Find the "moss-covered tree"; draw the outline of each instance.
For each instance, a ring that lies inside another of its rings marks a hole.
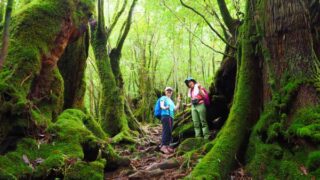
[[[316,54],[318,50],[314,44],[317,40],[315,34],[319,29],[318,23],[314,23],[314,18],[319,18],[318,13],[314,13],[314,9],[319,9],[319,3],[312,1],[308,1],[247,0],[244,22],[241,26],[237,56],[238,64],[235,94],[230,113],[226,123],[214,141],[210,151],[194,169],[191,176],[196,178],[223,179],[237,166],[236,162],[240,159],[241,155],[245,155],[246,171],[255,178],[277,178],[281,179],[310,178],[314,176],[319,176],[318,164],[319,160],[319,143],[318,139],[319,115],[319,60]]]
[[[74,33],[73,37],[71,37],[70,41],[58,63],[59,69],[64,80],[64,109],[75,108],[84,109],[84,102],[85,86],[86,86],[84,78],[84,74],[86,66],[86,61],[88,57],[89,43],[89,32],[88,25],[83,24],[78,27],[78,31]]]
[[[88,39],[86,27],[90,16],[94,7],[92,1],[64,0],[35,0],[13,13],[10,29],[8,55],[0,72],[0,179],[29,179],[36,178],[43,179],[61,177],[72,179],[82,178],[87,179],[102,179],[104,175],[104,169],[116,166],[120,163],[129,163],[126,161],[122,161],[115,153],[107,142],[108,137],[99,124],[81,110],[69,109],[62,112],[64,104],[65,86],[69,88],[67,77],[73,78],[72,73],[61,75],[60,68],[62,72],[74,71],[73,66],[69,66],[67,61],[75,62],[74,55],[65,49],[76,47],[85,49],[83,54],[79,54],[79,60],[84,61]],[[84,68],[79,68],[79,72],[73,72],[78,75],[72,83],[81,84],[83,78],[78,74],[83,74]],[[63,55],[63,61],[58,68],[57,64]],[[67,107],[78,107],[76,102]]]
[[[114,22],[110,27],[109,31],[107,31],[105,26],[104,11],[104,0],[98,0],[98,17],[97,22],[91,22],[92,34],[92,44],[95,56],[100,78],[101,82],[102,90],[100,110],[101,116],[101,123],[104,130],[113,137],[113,142],[118,142],[123,140],[134,141],[130,135],[132,132],[129,127],[128,119],[125,113],[124,98],[121,74],[119,67],[119,63],[121,54],[121,50],[123,46],[124,41],[130,29],[131,20],[133,9],[135,5],[137,0],[133,0],[129,12],[128,17],[124,31],[121,36],[116,47],[111,50],[110,55],[107,48],[107,42],[109,37],[112,30],[119,18],[124,9],[122,8],[116,16]],[[125,7],[126,2],[125,0],[124,5]]]
[[[6,58],[9,44],[9,28],[13,6],[14,1],[12,0],[8,0],[7,5],[6,3],[6,7],[4,19],[3,25],[4,24],[2,36],[2,42],[0,54],[0,69],[2,68],[5,58]]]

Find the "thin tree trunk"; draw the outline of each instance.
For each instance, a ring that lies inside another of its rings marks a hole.
[[[8,0],[7,3],[4,20],[4,26],[2,36],[2,44],[0,54],[0,69],[1,69],[7,56],[9,43],[9,27],[11,18],[11,14],[13,6],[14,0]]]
[[[193,37],[190,31],[189,34],[189,58],[188,63],[189,61],[189,67],[188,76],[192,76],[192,44],[193,40],[192,36]],[[191,29],[191,22],[190,25],[189,29]]]

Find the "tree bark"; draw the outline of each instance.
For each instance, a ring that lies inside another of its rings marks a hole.
[[[89,31],[87,25],[82,25],[77,32],[75,32],[64,52],[58,63],[59,69],[64,80],[64,105],[63,109],[76,108],[84,110],[84,97],[86,85],[84,77],[87,60],[88,56],[89,44]]]
[[[2,36],[2,43],[0,55],[0,71],[6,58],[9,44],[9,28],[11,16],[11,14],[13,6],[14,0],[8,0],[7,2],[5,14],[4,21],[4,26]]]
[[[318,119],[314,113],[318,111],[319,98],[318,91],[319,61],[316,55],[313,43],[312,28],[308,6],[308,1],[294,1],[264,0],[260,1],[247,0],[246,14],[239,39],[240,43],[237,54],[238,62],[236,85],[234,99],[228,119],[217,137],[213,142],[214,146],[210,151],[194,169],[192,176],[200,179],[204,177],[211,179],[216,179],[226,178],[230,172],[235,168],[240,156],[246,151],[246,165],[246,170],[256,179],[276,177],[280,179],[305,178],[311,178],[316,169],[311,163],[316,149],[311,149],[319,142],[313,134],[317,132],[312,129]],[[301,174],[301,167],[308,168],[310,174]],[[308,155],[308,160],[299,158],[299,152]],[[309,121],[303,119],[305,111],[309,112]],[[254,127],[249,140],[249,131]],[[313,132],[306,134],[301,129]]]

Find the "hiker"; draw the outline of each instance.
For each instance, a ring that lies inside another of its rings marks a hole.
[[[162,152],[165,154],[169,154],[174,152],[174,148],[173,150],[169,145],[172,139],[172,129],[173,125],[174,111],[175,111],[179,108],[181,100],[180,95],[178,96],[177,100],[177,104],[175,105],[171,98],[173,93],[173,89],[170,87],[166,87],[165,90],[165,95],[160,98],[161,117],[162,127],[162,142],[160,150]]]
[[[206,120],[206,106],[205,104],[210,101],[209,100],[207,92],[196,80],[191,77],[190,77],[185,80],[185,84],[187,85],[189,89],[188,91],[188,95],[191,99],[191,103],[187,104],[184,105],[188,106],[192,106],[191,112],[192,116],[192,120],[194,124],[195,136],[196,138],[201,137],[202,137],[203,134],[204,139],[209,139],[210,135],[208,127],[208,124]],[[201,128],[202,129],[202,136],[201,134]]]

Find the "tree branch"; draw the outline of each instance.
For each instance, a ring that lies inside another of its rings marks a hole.
[[[137,0],[133,0],[133,1],[130,8],[127,19],[125,28],[123,33],[119,41],[118,42],[116,49],[119,51],[117,52],[121,52],[124,42],[130,30],[132,22],[132,16],[134,8],[136,4]]]
[[[226,39],[228,39],[232,36],[228,28],[228,27],[225,26],[225,24],[223,24],[220,18],[214,9],[213,9],[211,4],[207,4],[206,2],[206,5],[204,7],[208,13],[215,17],[217,19],[218,23],[222,29],[223,31],[223,33]]]
[[[181,4],[185,7],[192,11],[201,17],[202,17],[202,18],[213,32],[228,46],[233,49],[237,49],[236,48],[227,42],[217,31],[217,30],[214,29],[210,23],[203,14],[202,14],[195,9],[188,5],[183,2],[183,0],[180,0]]]
[[[127,0],[124,0],[124,2],[121,8],[118,13],[117,12],[113,19],[113,21],[109,28],[107,28],[107,39],[109,38],[113,30],[117,23],[124,11],[127,4]]]
[[[104,12],[104,0],[98,0],[98,28],[97,26],[98,30],[99,31],[102,33],[105,33],[105,28],[104,30],[105,25]]]
[[[164,6],[178,19],[181,24],[182,22],[183,27],[195,37],[199,40],[201,44],[202,44],[213,51],[213,52],[218,53],[224,55],[228,57],[234,57],[230,55],[229,55],[215,49],[209,45],[205,43],[202,39],[190,30],[187,26],[181,19],[178,15],[176,15],[172,9],[166,5],[164,1],[163,2]]]
[[[228,9],[226,5],[225,0],[217,0],[220,12],[223,20],[225,24],[228,28],[231,33],[234,33],[235,29],[235,24],[236,20],[232,18]]]

